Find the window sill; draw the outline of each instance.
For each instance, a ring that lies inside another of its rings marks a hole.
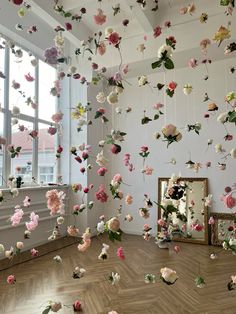
[[[42,190],[57,188],[68,188],[69,185],[68,184],[60,185],[54,184],[56,185],[41,185],[29,186],[18,188],[19,191],[30,191],[40,190],[44,189]],[[0,188],[1,191],[4,192],[10,192],[10,189],[8,188],[2,188],[2,189]]]

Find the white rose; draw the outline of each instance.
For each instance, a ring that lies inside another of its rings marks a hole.
[[[165,44],[161,46],[158,51],[158,57],[159,59],[162,58],[162,54],[166,51],[167,53],[166,52],[166,57],[170,58],[171,57],[173,52],[172,48],[168,45],[165,45]]]
[[[96,161],[97,164],[101,167],[105,166],[108,161],[109,160],[105,158],[103,154],[103,151],[101,151],[101,152],[97,154]]]
[[[113,92],[109,92],[111,93],[107,96],[107,100],[109,104],[114,104],[118,102],[118,94],[116,92],[112,91]]]
[[[142,86],[148,83],[147,76],[145,75],[141,75],[143,76],[139,77],[138,82],[139,86]]]
[[[17,249],[21,250],[22,248],[23,250],[24,246],[23,242],[17,242],[16,245]]]
[[[97,230],[99,233],[103,233],[105,230],[105,225],[104,221],[102,221],[98,223],[97,226]]]
[[[172,174],[171,179],[170,178],[171,182],[177,182],[180,177],[178,175],[174,174]]]
[[[114,30],[110,27],[109,27],[105,29],[105,36],[108,37],[113,31]]]
[[[175,273],[177,272],[169,268],[165,267],[164,269],[163,267],[160,271],[162,278],[167,282],[173,284],[178,278],[177,274]]]
[[[55,262],[62,263],[62,259],[59,255],[55,255],[57,256],[53,257],[53,259]]]
[[[105,140],[101,140],[100,142],[99,140],[99,147],[104,147],[105,143],[106,143]]]
[[[86,205],[85,204],[81,204],[80,206],[80,210],[83,211],[86,207]]]
[[[191,93],[193,89],[193,87],[191,85],[187,84],[185,84],[183,88],[183,93],[186,95],[192,94]]]
[[[100,103],[104,103],[106,101],[106,97],[104,93],[103,92],[99,92],[96,97],[97,102]]]
[[[217,117],[217,121],[221,123],[225,123],[227,119],[228,115],[228,112],[224,112],[222,113]]]
[[[230,156],[233,158],[236,158],[236,148],[233,148],[230,152]]]
[[[112,272],[111,276],[112,278],[112,285],[114,285],[120,281],[120,275],[117,273]]]
[[[19,195],[19,192],[17,188],[12,188],[10,192],[12,194],[13,198]]]
[[[140,53],[144,52],[144,51],[146,48],[144,44],[142,43],[143,44],[139,44],[137,48],[137,51],[142,52]]]
[[[222,145],[218,143],[218,144],[215,145],[215,151],[216,153],[220,153],[224,151],[223,150]]]

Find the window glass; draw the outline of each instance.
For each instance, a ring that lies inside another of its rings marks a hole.
[[[20,108],[20,112],[27,115],[34,116],[35,114],[35,67],[30,62],[35,58],[30,57],[28,53],[19,47],[15,47],[14,50],[17,53],[10,52],[10,70],[9,93],[9,108],[12,109],[14,105]],[[16,57],[21,55],[23,57]]]
[[[0,81],[0,107],[3,107],[4,105],[4,85],[5,65],[5,51],[4,44],[2,39],[0,39],[0,70],[1,74]]]
[[[4,146],[2,145],[0,145],[0,185],[4,184],[3,183],[3,171],[2,173],[3,167],[3,162]],[[3,113],[0,113],[0,136],[4,137],[3,136],[3,122],[4,116],[3,118]]]
[[[49,125],[39,123],[39,137],[38,158],[38,179],[39,183],[43,184],[51,182],[56,182],[56,155],[55,151],[56,143],[56,135],[50,135],[48,132]]]
[[[55,87],[54,86],[54,83],[56,79],[56,69],[42,61],[39,61],[39,118],[43,119],[44,120],[51,121],[51,116],[55,113],[56,109],[56,107],[57,97],[52,95],[50,92],[51,88]]]
[[[18,124],[12,126],[12,143],[15,148],[20,145],[21,151],[17,157],[11,159],[11,174],[15,176],[22,176],[22,180],[26,186],[30,184],[32,180],[32,165],[33,143],[34,140],[30,133],[33,129],[33,124],[30,122],[19,120]],[[24,131],[22,126],[24,126]]]

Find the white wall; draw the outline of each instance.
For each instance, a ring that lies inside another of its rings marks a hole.
[[[144,193],[148,194],[152,200],[157,200],[157,183],[158,177],[169,176],[174,173],[189,177],[207,177],[209,181],[209,191],[214,197],[214,202],[211,211],[218,212],[228,212],[218,197],[224,192],[224,187],[235,182],[236,161],[230,158],[227,161],[227,168],[224,172],[218,169],[218,162],[223,162],[222,155],[216,155],[214,145],[220,142],[227,151],[236,146],[235,125],[228,126],[230,133],[234,135],[234,141],[224,142],[225,131],[222,125],[216,121],[218,114],[226,110],[224,98],[228,92],[235,90],[236,74],[229,74],[229,67],[235,64],[236,59],[229,59],[225,61],[215,62],[209,66],[209,81],[202,80],[205,73],[203,66],[196,69],[183,68],[165,73],[157,73],[147,77],[152,87],[158,83],[168,82],[172,80],[176,81],[178,85],[175,95],[172,99],[165,95],[164,91],[159,92],[149,86],[139,87],[137,78],[129,79],[132,86],[126,86],[124,93],[120,97],[119,106],[124,109],[128,106],[132,106],[132,112],[128,114],[117,115],[112,106],[112,113],[110,119],[114,121],[113,128],[128,132],[120,154],[109,156],[111,160],[109,171],[106,180],[108,185],[113,175],[120,172],[124,181],[131,186],[122,185],[121,189],[125,196],[128,192],[134,196],[134,203],[128,207],[123,200],[123,219],[127,213],[134,215],[134,219],[132,223],[122,222],[122,230],[131,233],[141,233],[144,223],[149,223],[156,233],[157,210],[156,206],[152,209],[150,219],[145,220],[139,216],[138,209],[143,206]],[[182,131],[183,137],[182,142],[174,143],[167,149],[166,144],[161,139],[155,140],[152,134],[156,131],[160,132],[162,127],[169,123],[173,123]],[[142,145],[147,145],[151,152],[145,163],[155,169],[152,176],[146,176],[144,183],[141,171],[142,167],[142,159],[139,155],[139,150]],[[151,108],[157,101],[165,104],[163,110],[164,114],[159,120],[153,121],[146,125],[141,125],[144,108],[148,117],[153,117],[156,111]],[[214,100],[219,107],[219,112],[210,114],[208,121],[203,117],[207,110],[207,102],[203,102],[205,91]],[[202,163],[203,167],[197,175],[191,169],[186,169],[185,164],[189,159],[189,151],[193,161]],[[193,124],[197,122],[202,123],[202,129],[199,136],[192,132],[189,133],[183,129],[186,124]],[[119,205],[119,201],[109,198],[106,208],[107,215],[111,216]],[[131,160],[136,168],[134,172],[130,172],[124,165],[123,158],[125,153],[131,153]],[[195,89],[191,95],[185,96],[182,91],[182,86],[188,82]],[[210,137],[214,140],[213,144],[207,151],[207,141]],[[211,169],[206,169],[205,164],[208,160],[213,163]],[[177,161],[176,165],[166,163],[174,157]]]

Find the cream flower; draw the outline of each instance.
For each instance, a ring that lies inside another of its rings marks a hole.
[[[112,272],[110,276],[109,275],[109,279],[112,285],[114,285],[120,281],[120,275],[117,273]]]
[[[213,40],[220,43],[218,44],[220,45],[223,40],[228,39],[231,37],[230,30],[227,28],[223,26],[221,26],[217,32],[215,34]]]
[[[160,270],[161,276],[164,281],[169,284],[174,284],[175,282],[178,278],[177,274],[175,273],[177,272],[169,268],[165,267]]]
[[[236,239],[231,238],[229,241],[229,245],[232,246],[232,245],[236,245]]]
[[[0,254],[4,253],[5,249],[3,244],[0,244]]]
[[[143,44],[139,44],[137,48],[137,51],[142,53],[142,51],[143,53],[146,48],[144,44],[142,43]]]
[[[139,86],[143,86],[147,84],[148,83],[147,76],[146,75],[142,75],[142,76],[138,78],[138,82]]]
[[[186,95],[188,95],[192,93],[193,87],[189,84],[185,84],[183,88],[183,93]]]
[[[166,56],[167,58],[171,58],[172,57],[173,49],[168,45],[165,44],[161,46],[158,51],[158,55],[157,55],[160,60],[165,52],[166,52]]]
[[[103,220],[100,222],[98,222],[97,227],[98,234],[99,233],[103,233],[105,230],[105,224]]]
[[[120,222],[117,217],[115,217],[111,218],[107,223],[107,226],[110,231],[114,232],[118,232],[118,231],[120,228]]]
[[[114,30],[110,27],[109,27],[105,29],[105,36],[108,37],[113,31]]]
[[[11,195],[12,193],[13,198],[18,196],[19,194],[19,192],[17,188],[12,188],[10,191]]]
[[[105,158],[102,150],[101,152],[97,154],[96,161],[97,164],[101,167],[105,166],[108,161],[109,160]]]
[[[97,102],[100,103],[104,103],[106,101],[106,97],[104,93],[103,92],[99,92],[96,97]]]
[[[221,123],[225,123],[227,121],[228,113],[229,112],[225,112],[221,113],[217,118],[217,121]]]
[[[220,145],[219,143],[215,145],[215,152],[218,153],[222,153],[224,150],[221,144]]]
[[[232,158],[236,158],[236,148],[233,148],[232,150],[231,148],[230,155]]]
[[[19,115],[20,113],[20,108],[16,106],[13,106],[12,110],[12,114],[15,115]]]
[[[107,97],[107,102],[110,104],[114,104],[118,102],[118,94],[115,92],[114,91],[110,92],[110,93]]]

